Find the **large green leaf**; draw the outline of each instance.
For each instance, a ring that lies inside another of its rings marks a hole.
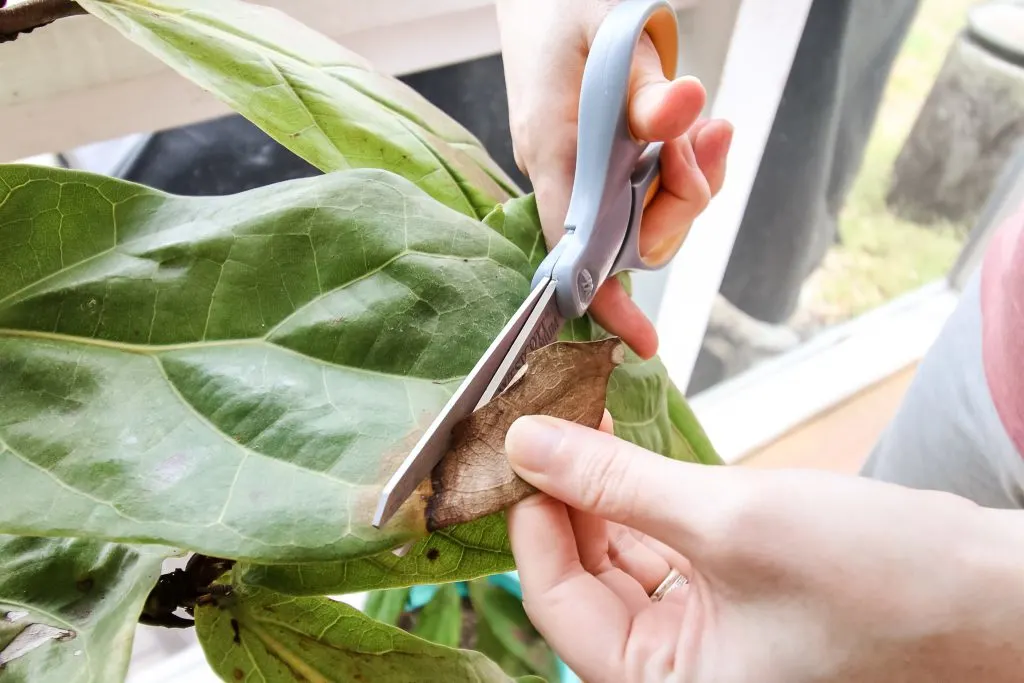
[[[474,217],[483,217],[502,201],[519,192],[469,132],[400,81],[373,71],[366,61],[280,11],[239,0],[83,0],[79,4],[186,77],[214,94],[286,147],[324,171],[361,167],[381,168],[407,177],[447,206]]]
[[[169,555],[169,550],[155,546],[132,546],[105,543],[86,539],[70,539],[0,536],[0,680],[6,683],[57,681],[64,683],[109,683],[122,680],[126,672],[138,619],[144,601],[159,577],[162,560]]]
[[[475,681],[483,683],[512,681],[500,667],[478,652],[451,648],[423,640],[396,627],[379,623],[352,607],[326,598],[304,598],[283,596],[266,590],[249,587],[239,590],[217,604],[196,608],[197,633],[211,667],[226,681],[258,680],[273,683],[297,681],[385,681],[392,683],[431,681]]]
[[[333,592],[433,580],[460,580],[510,568],[505,538],[471,527],[465,544],[454,531],[436,541],[454,540],[454,550],[431,559],[427,545],[390,567],[377,553],[423,533],[413,515],[379,533],[367,524],[380,485],[526,293],[531,268],[524,253],[489,227],[445,208],[396,175],[370,170],[335,173],[221,198],[182,198],[79,172],[21,166],[0,167],[0,474],[11,491],[0,512],[0,531],[28,534],[100,536],[112,540],[166,543],[216,556],[271,562],[350,561],[312,572],[321,585],[330,576]],[[674,420],[672,387],[657,364],[630,364],[617,370],[608,402],[629,438],[672,457],[691,457],[686,424]],[[307,590],[284,581],[287,593]]]
[[[415,512],[402,513],[382,532],[369,525],[381,486],[528,291],[530,267],[522,252],[484,224],[444,207],[406,180],[376,169],[339,172],[224,197],[182,198],[80,172],[15,165],[0,167],[0,479],[6,484],[0,532],[42,535],[94,535],[113,540],[158,542],[215,556],[272,562],[347,559],[376,553],[426,533]]]

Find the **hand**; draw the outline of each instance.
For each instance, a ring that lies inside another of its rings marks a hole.
[[[528,615],[553,648],[584,681],[641,681],[798,683],[813,681],[1018,681],[1024,668],[1024,587],[1020,512],[985,510],[962,498],[828,473],[703,466],[668,460],[603,433],[547,417],[519,419],[507,435],[506,450],[517,473],[543,492],[510,509],[508,522]],[[690,580],[654,604],[647,597],[673,566]],[[612,431],[608,416],[601,430]]]
[[[497,5],[513,143],[518,167],[532,180],[545,237],[549,249],[561,238],[574,175],[579,97],[585,60],[599,24],[615,2],[607,0],[497,0]],[[690,76],[670,82],[664,77],[659,58],[649,38],[644,33],[638,47],[630,88],[629,123],[633,134],[642,140],[663,142],[661,188],[645,212],[641,228],[641,252],[646,255],[679,243],[722,185],[733,128],[725,121],[697,121],[707,96],[701,83]],[[639,355],[648,359],[657,351],[657,336],[652,324],[630,299],[618,280],[609,279],[596,294],[589,311],[600,325],[623,340]]]

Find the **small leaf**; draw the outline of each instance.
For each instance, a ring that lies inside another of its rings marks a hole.
[[[484,580],[477,580],[469,583],[470,598],[479,622],[486,623],[491,633],[505,651],[517,659],[526,669],[525,673],[535,674],[554,680],[558,678],[558,661],[553,651],[529,620],[521,601],[507,591]],[[514,676],[519,667],[513,667],[509,673]]]
[[[571,421],[597,429],[603,416],[609,375],[623,360],[625,347],[617,338],[602,341],[581,343],[556,342],[531,352],[525,358],[526,363],[504,391],[456,425],[452,433],[452,447],[433,472],[431,494],[427,504],[427,529],[434,530],[474,519],[506,508],[537,491],[513,472],[504,449],[505,436],[514,421],[525,415],[546,415]]]
[[[408,587],[389,589],[371,592],[368,596],[363,611],[366,615],[375,620],[390,625],[396,625],[400,616],[405,608],[410,591]]]
[[[513,184],[470,133],[399,80],[374,72],[366,61],[279,10],[238,0],[81,0],[80,5],[187,78],[214,94],[294,153],[324,171],[371,167],[392,171],[412,181],[447,206],[474,217],[484,217],[498,203],[518,193]]]
[[[669,378],[661,361],[657,358],[644,361],[627,349],[626,361],[615,370],[609,382],[607,407],[614,420],[615,433],[619,437],[652,451],[674,459],[703,464],[723,464],[721,460],[683,396]]]
[[[459,646],[462,627],[462,600],[455,584],[446,584],[439,587],[430,601],[422,607],[417,616],[415,627],[412,632],[419,637],[432,642],[454,648]]]
[[[523,197],[511,199],[495,207],[491,213],[484,217],[483,222],[514,244],[527,256],[531,266],[531,270],[535,270],[543,260],[547,253],[536,204],[535,196],[531,194]]]
[[[473,648],[482,653],[501,667],[504,672],[510,676],[532,676],[532,670],[521,659],[510,652],[494,633],[492,628],[486,620],[478,618],[476,626],[476,642]],[[557,677],[550,679],[557,681]]]
[[[225,681],[259,680],[268,682],[386,681],[392,683],[431,681],[477,681],[481,683],[503,683],[511,680],[497,665],[478,652],[451,648],[426,641],[396,627],[379,623],[348,605],[325,598],[296,598],[250,587],[238,590],[214,604],[196,608],[197,634],[210,664]]]
[[[453,526],[436,532],[418,542],[402,558],[389,551],[341,562],[270,565],[244,564],[235,568],[236,581],[272,589],[290,595],[307,596],[345,593],[422,584],[434,584],[468,580],[515,569],[503,512],[464,524]]]
[[[156,546],[130,546],[86,540],[0,536],[0,679],[5,683],[53,681],[64,683],[107,683],[124,680],[138,619],[147,596],[159,577],[162,562],[173,551]]]

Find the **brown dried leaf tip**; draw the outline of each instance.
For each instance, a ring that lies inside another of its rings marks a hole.
[[[504,391],[457,425],[452,436],[452,447],[432,473],[432,492],[426,509],[427,525],[431,531],[472,520],[504,509],[534,493],[535,489],[516,475],[508,462],[504,447],[505,434],[517,418],[527,415],[548,415],[597,429],[602,419],[610,375],[624,359],[624,346],[617,337],[594,342],[557,342],[533,351],[525,357],[526,364]]]

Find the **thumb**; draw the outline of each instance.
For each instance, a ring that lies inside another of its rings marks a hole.
[[[686,76],[670,81],[665,77],[660,58],[649,36],[645,33],[639,41],[630,76],[629,115],[630,130],[637,139],[648,141],[668,141],[684,135],[697,121],[706,102],[706,92],[699,80],[691,76]]]
[[[506,435],[506,452],[513,469],[525,480],[540,490],[574,508],[635,529],[670,545],[684,554],[695,551],[696,540],[706,536],[706,530],[713,519],[715,494],[711,489],[719,484],[713,468],[670,460],[605,433],[546,416],[531,416],[518,419]]]

